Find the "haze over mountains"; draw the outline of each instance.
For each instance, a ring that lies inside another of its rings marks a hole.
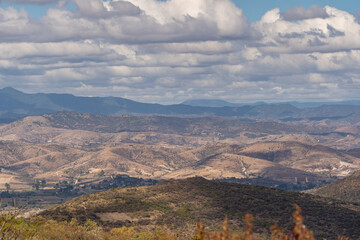
[[[248,105],[262,105],[266,104],[265,102],[245,103],[234,103],[218,99],[191,99],[193,100],[188,100],[181,103],[183,104],[192,106],[209,107],[238,107]],[[274,104],[278,105],[283,104],[289,104],[299,108],[301,108],[318,107],[324,105],[360,105],[360,101],[359,101],[353,100],[355,101],[348,101],[326,102],[298,102],[294,101],[288,102],[277,102],[271,103],[269,104]]]
[[[23,93],[15,89],[9,87],[0,90],[0,118],[4,121],[11,119],[34,115],[39,115],[61,111],[66,111],[107,115],[136,114],[158,114],[163,115],[214,116],[244,118],[254,120],[263,119],[288,121],[317,120],[330,119],[328,120],[341,119],[346,120],[355,116],[360,116],[360,107],[356,101],[339,103],[330,103],[333,105],[325,105],[309,108],[298,108],[288,103],[276,104],[259,104],[240,106],[216,100],[209,104],[201,104],[206,106],[194,106],[194,101],[186,102],[191,105],[182,104],[172,105],[166,105],[142,103],[123,98],[115,97],[79,97],[68,94],[46,94],[42,93],[34,94],[29,94]]]

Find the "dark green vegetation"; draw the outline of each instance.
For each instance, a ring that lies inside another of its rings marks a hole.
[[[360,171],[356,171],[356,172],[349,176],[345,178],[330,184],[322,186],[322,187],[315,189],[309,191],[309,192],[320,196],[332,198],[347,201],[357,202],[360,203]]]
[[[318,186],[313,182],[304,182],[306,181],[298,182],[289,182],[279,181],[268,178],[263,177],[251,178],[237,178],[231,177],[233,178],[216,179],[219,181],[234,183],[249,184],[259,186],[269,187],[290,191],[301,191],[305,190],[312,189]],[[328,184],[324,180],[323,184]]]
[[[81,224],[90,219],[107,228],[125,226],[129,227],[133,226],[142,229],[155,225],[168,225],[175,229],[186,231],[194,229],[195,223],[200,221],[212,229],[217,228],[224,218],[227,215],[233,229],[238,230],[246,213],[254,214],[254,227],[265,234],[269,232],[269,226],[276,224],[285,229],[289,229],[291,225],[291,214],[294,210],[293,205],[295,203],[302,207],[306,225],[315,232],[315,237],[331,239],[336,239],[339,234],[354,238],[360,236],[360,213],[349,208],[357,208],[356,204],[349,206],[344,203],[326,199],[303,193],[296,193],[256,186],[210,181],[200,178],[191,178],[184,180],[174,180],[163,182],[153,186],[129,188],[112,189],[108,191],[79,197],[45,211],[40,214],[46,218],[58,220],[70,220],[75,217]]]
[[[198,240],[241,240],[270,239],[264,234],[258,234],[253,224],[254,219],[251,214],[246,214],[243,221],[243,226],[242,230],[234,232],[229,228],[229,218],[225,218],[220,231],[216,232],[209,232],[205,225],[199,222],[197,224],[196,231],[186,232],[167,227],[166,225],[159,226],[155,226],[149,231],[142,231],[136,230],[132,227],[128,228],[124,226],[120,228],[112,228],[108,232],[89,219],[83,225],[76,220],[58,222],[53,220],[47,220],[42,217],[34,217],[25,220],[17,217],[17,212],[13,213],[4,213],[0,214],[0,236],[2,240],[47,240],[45,239],[54,240],[58,239],[65,240],[183,240],[187,239]],[[301,213],[301,209],[298,205],[294,204],[295,210],[292,216],[293,225],[289,231],[282,230],[277,224],[270,227],[272,240],[315,240],[313,232],[304,225],[304,219]],[[338,240],[348,240],[350,239],[339,235]]]

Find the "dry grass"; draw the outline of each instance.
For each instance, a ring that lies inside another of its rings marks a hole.
[[[253,216],[249,214],[246,214],[244,220],[244,227],[242,233],[232,233],[229,229],[229,222],[227,218],[224,221],[223,226],[221,232],[210,232],[203,230],[206,228],[200,223],[198,223],[197,228],[197,239],[200,240],[253,240],[258,239],[253,229]],[[301,214],[301,210],[299,206],[295,204],[296,211],[293,214],[293,226],[289,233],[287,234],[281,229],[276,225],[270,227],[271,231],[271,240],[315,240],[314,236],[312,231],[308,230],[303,223],[303,218]]]
[[[205,226],[200,223],[197,224],[196,235],[185,235],[179,236],[179,234],[167,227],[155,227],[152,231],[144,232],[137,231],[133,228],[122,227],[120,228],[114,228],[109,231],[105,231],[96,225],[96,223],[89,220],[82,225],[75,220],[68,222],[57,222],[53,220],[47,221],[40,217],[34,218],[26,221],[16,217],[16,213],[5,213],[0,215],[0,240],[11,240],[15,239],[22,240],[98,240],[180,240],[184,239],[195,240],[255,240],[262,237],[255,233],[253,227],[253,216],[247,213],[244,219],[244,226],[242,232],[232,232],[229,228],[229,220],[225,218],[221,231],[217,232],[211,232],[207,231]],[[304,226],[300,207],[294,204],[295,208],[293,215],[293,225],[288,234],[277,226],[272,226],[270,240],[315,240],[314,233]],[[342,236],[338,236],[338,240],[351,240]]]

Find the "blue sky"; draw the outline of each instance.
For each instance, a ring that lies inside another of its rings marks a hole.
[[[53,4],[38,5],[32,4],[15,4],[3,2],[3,3],[0,4],[0,7],[4,9],[8,8],[9,6],[14,7],[17,9],[19,9],[23,8],[27,11],[30,16],[38,18],[44,16],[48,8],[52,6]]]
[[[40,18],[44,16],[49,8],[54,6],[55,5],[54,3],[48,4],[17,4],[5,2],[1,2],[0,5],[1,8],[5,9],[9,7],[13,7],[19,10],[21,9],[25,9],[29,15],[30,16],[36,18]],[[72,4],[68,3],[67,6],[69,9],[73,9],[77,7]]]
[[[355,14],[360,10],[360,1],[356,0],[233,0],[239,8],[243,9],[244,12],[250,21],[254,21],[259,20],[264,13],[270,9],[279,8],[283,11],[295,6],[303,6],[308,9],[312,5],[326,6],[327,5]]]

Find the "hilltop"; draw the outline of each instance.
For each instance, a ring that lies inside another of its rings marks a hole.
[[[321,196],[347,201],[356,202],[360,203],[360,171],[356,171],[351,175],[342,179],[327,185],[325,185],[319,188],[313,189],[308,191],[309,193]]]
[[[153,186],[112,189],[108,191],[94,194],[81,196],[63,204],[51,208],[41,213],[43,217],[59,220],[69,220],[74,218],[83,223],[88,219],[92,219],[102,226],[108,227],[133,226],[143,229],[148,229],[155,225],[171,224],[173,228],[187,231],[194,228],[196,222],[200,221],[213,229],[219,227],[218,225],[227,215],[233,228],[237,230],[241,228],[241,223],[245,213],[252,213],[255,217],[255,228],[267,233],[270,225],[277,224],[286,229],[290,227],[291,213],[294,209],[292,204],[296,203],[302,207],[306,225],[315,232],[317,238],[336,239],[339,234],[355,238],[360,236],[360,213],[343,207],[339,202],[333,201],[302,193],[296,193],[256,186],[210,181],[197,177],[184,180],[174,180],[163,182]]]

